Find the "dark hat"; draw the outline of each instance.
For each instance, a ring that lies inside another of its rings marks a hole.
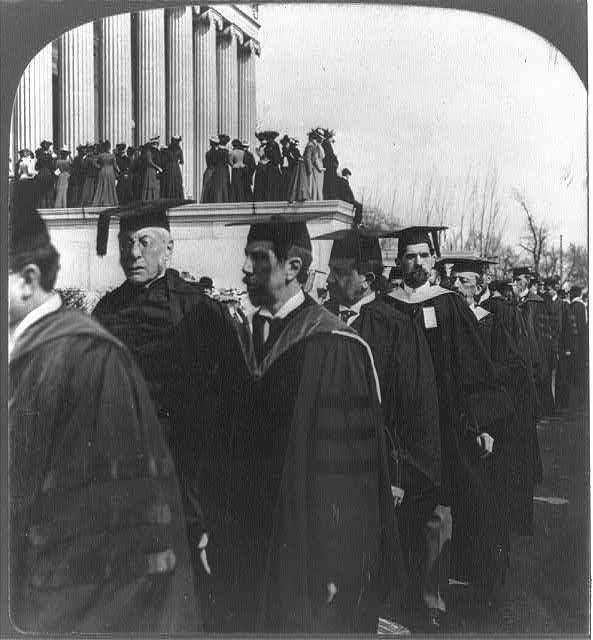
[[[526,265],[527,266],[522,266],[513,268],[512,273],[513,279],[514,279],[522,275],[525,275],[530,277],[534,277],[536,275],[530,266]]]
[[[254,133],[256,138],[261,141],[273,141],[279,136],[279,132],[272,130],[267,130],[263,131]]]
[[[285,134],[280,140],[279,142],[282,144],[287,143],[285,144],[289,144],[291,140],[291,138],[287,135],[289,134]]]
[[[232,140],[231,144],[233,148],[240,148],[243,146],[241,140],[240,140],[237,138],[236,138]]]
[[[399,229],[394,232],[393,237],[398,237],[398,258],[401,258],[405,250],[406,246],[413,244],[427,243],[432,253],[439,257],[440,253],[439,232],[448,228],[447,226],[441,226],[417,225]]]
[[[330,259],[355,259],[359,265],[363,264],[367,264],[372,261],[382,263],[382,256],[379,238],[384,237],[389,237],[393,232],[381,230],[371,230],[359,227],[354,229],[344,229],[317,236],[313,239],[318,240],[333,240]]]
[[[40,148],[44,149],[48,149],[49,147],[53,145],[53,142],[48,140],[42,140],[40,144]]]
[[[276,247],[286,250],[293,246],[312,251],[311,241],[306,224],[308,221],[321,217],[321,213],[305,213],[295,214],[257,214],[246,216],[239,221],[228,222],[227,226],[250,226],[246,243],[261,241],[273,242]]]
[[[34,188],[29,190],[21,190],[18,197],[12,204],[9,223],[9,264],[11,268],[15,267],[19,256],[26,254],[51,244],[50,237],[45,223],[35,208],[38,194]]]
[[[213,288],[213,279],[207,276],[203,276],[198,280],[198,284],[202,289],[209,288]]]
[[[115,147],[116,150],[121,150],[126,149],[126,143],[117,143]]]
[[[326,139],[327,140],[332,138],[335,137],[335,131],[331,129],[322,129],[324,139]]]
[[[120,218],[120,233],[134,231],[148,227],[170,229],[167,211],[172,208],[187,204],[193,204],[195,200],[175,199],[158,199],[150,201],[136,201],[120,206],[107,209],[100,214],[98,222],[96,251],[97,255],[104,256],[106,252],[110,222],[112,215]]]
[[[225,134],[219,134],[218,139],[219,137],[219,143],[222,147],[223,146],[227,145],[230,140],[230,136],[229,136]]]
[[[149,141],[150,144],[156,144],[160,142],[160,135],[155,135],[150,138]]]
[[[469,252],[452,253],[444,254],[435,262],[437,267],[448,265],[452,265],[451,271],[460,272],[466,271],[475,273],[479,275],[483,274],[489,264],[497,264],[498,260],[485,258]]]
[[[344,168],[341,173],[343,177],[344,176],[348,175],[348,176],[352,175],[351,171],[347,168]]]

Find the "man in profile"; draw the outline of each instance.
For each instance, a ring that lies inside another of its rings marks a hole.
[[[353,205],[354,206],[355,214],[352,226],[355,228],[359,226],[362,222],[362,204],[356,200],[351,188],[349,181],[350,176],[352,175],[350,170],[348,168],[344,168],[341,173],[343,175],[336,177],[336,198]]]
[[[53,290],[60,261],[41,217],[31,208],[20,208],[12,214],[9,249],[9,372],[10,514],[10,618],[19,631],[41,633],[192,633],[201,630],[199,606],[193,594],[193,581],[180,497],[173,463],[141,374],[124,346],[83,313],[64,309],[59,295]]]
[[[358,335],[302,291],[313,254],[304,216],[289,216],[250,216],[243,271],[250,302],[258,309],[253,318],[253,373],[256,383],[246,399],[250,425],[237,443],[241,473],[236,483],[237,497],[243,508],[238,535],[238,554],[243,561],[246,598],[242,612],[258,611],[257,622],[247,621],[241,630],[280,633],[376,633],[385,569],[396,570],[394,556],[398,550],[377,377],[369,347]]]

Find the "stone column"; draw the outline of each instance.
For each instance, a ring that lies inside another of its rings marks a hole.
[[[221,34],[217,41],[217,76],[218,98],[218,125],[219,133],[225,133],[234,139],[238,134],[238,106],[239,102],[238,91],[238,58],[237,54],[238,44],[241,45],[243,41],[242,32],[233,25],[229,25]]]
[[[256,145],[256,139],[254,135],[257,123],[256,110],[256,77],[255,70],[256,58],[260,53],[260,48],[259,44],[256,40],[250,39],[243,46],[239,48],[238,57],[238,98],[239,102],[238,107],[238,126],[239,138],[242,140],[248,140],[252,145]]]
[[[166,142],[169,143],[172,136],[181,136],[184,159],[184,163],[181,167],[185,194],[189,197],[194,197],[194,119],[193,58],[192,54],[193,20],[191,7],[168,9],[166,15],[167,88],[167,117]]]
[[[93,23],[88,23],[67,32],[60,37],[58,43],[58,85],[59,107],[59,145],[65,145],[74,153],[76,146],[83,143],[96,141],[95,120],[94,59],[94,34]]]
[[[30,62],[21,78],[14,101],[12,117],[12,126],[13,142],[11,146],[11,156],[14,163],[18,158],[17,150],[27,147],[34,152],[43,139],[53,140],[52,80],[52,44],[50,43],[39,52]]]
[[[209,147],[208,138],[218,133],[216,39],[216,31],[222,28],[222,17],[211,9],[196,17],[194,35],[194,63],[193,68],[194,76],[195,122],[196,137],[195,142],[195,194],[198,201],[201,194],[203,175],[206,167],[205,162],[205,154]]]
[[[121,14],[102,19],[100,23],[100,70],[99,89],[100,111],[100,138],[110,140],[113,148],[118,142],[124,142],[128,145],[133,144],[132,133],[132,82],[131,59],[131,29],[130,14]]]
[[[160,135],[162,145],[165,140],[166,109],[165,102],[165,41],[164,10],[159,9],[138,12],[137,17],[137,49],[138,73],[137,102],[138,100],[136,129],[137,133],[137,143],[142,144],[148,141],[152,136]]]

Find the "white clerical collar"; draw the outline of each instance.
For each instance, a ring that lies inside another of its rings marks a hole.
[[[8,350],[10,356],[18,340],[28,328],[46,316],[58,310],[62,305],[61,297],[58,293],[54,293],[43,303],[27,314],[15,328],[9,337]]]
[[[423,294],[431,287],[430,283],[427,279],[427,282],[417,288],[413,288],[408,286],[404,281],[403,285],[403,289],[409,298],[413,298]]]
[[[362,306],[363,306],[375,300],[376,296],[375,291],[371,291],[357,302],[351,306],[339,305],[339,312],[345,311],[349,311],[354,312],[357,316],[360,314]],[[351,317],[354,319],[355,315]]]
[[[283,319],[305,302],[305,295],[301,289],[297,293],[287,300],[281,308],[274,314],[267,309],[263,307],[259,309],[258,313],[261,317],[279,319]]]

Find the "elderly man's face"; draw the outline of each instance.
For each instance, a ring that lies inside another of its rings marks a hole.
[[[472,272],[453,272],[451,278],[454,289],[463,296],[469,306],[475,302],[474,297],[478,291],[478,277],[476,273]]]
[[[120,233],[119,237],[120,263],[129,282],[135,285],[145,285],[164,273],[173,248],[173,243],[167,230],[154,227],[147,227],[140,230]]]
[[[432,269],[434,265],[434,259],[430,252],[429,244],[425,243],[410,244],[406,246],[404,251],[400,258],[401,267],[404,275],[404,282],[409,286],[413,288],[420,287],[428,281]]]
[[[515,277],[513,281],[514,289],[517,295],[521,294],[528,289],[529,285],[529,279],[526,275],[522,274],[516,277]]]

